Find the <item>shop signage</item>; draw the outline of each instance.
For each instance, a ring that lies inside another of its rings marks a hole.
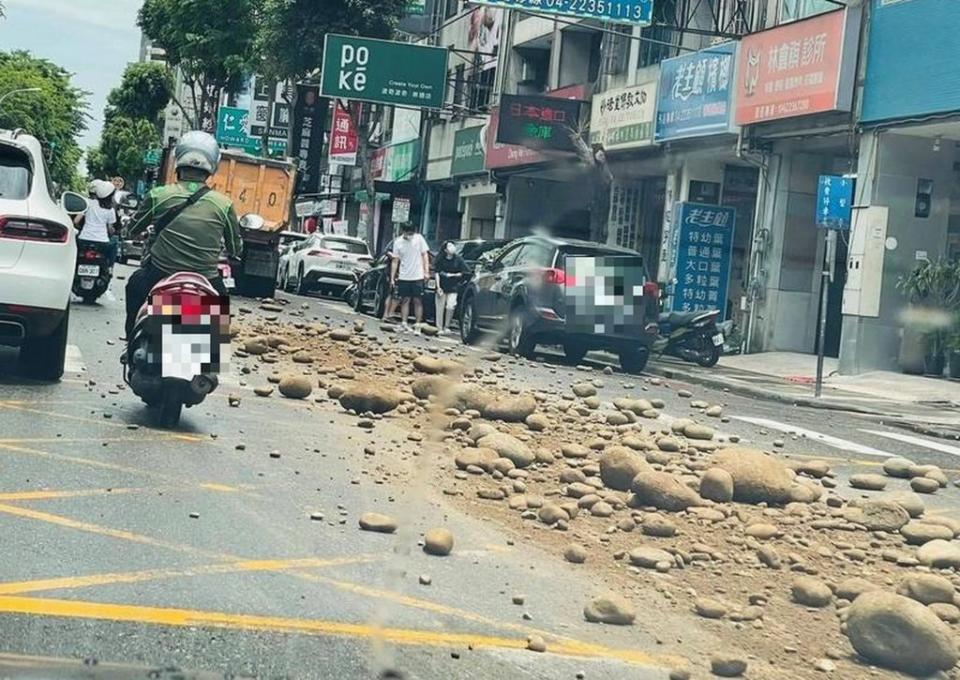
[[[820,175],[818,183],[816,219],[816,225],[820,228],[839,230],[850,230],[851,222],[854,183],[852,179],[834,175]]]
[[[336,102],[334,108],[333,125],[329,141],[329,165],[356,166],[359,141],[358,136],[354,126],[352,117],[342,102]]]
[[[725,316],[726,310],[735,222],[735,208],[686,202],[681,202],[674,205],[675,225],[679,230],[676,277],[672,301],[673,311],[719,310],[721,319]]]
[[[509,95],[501,95],[496,142],[519,145],[538,150],[575,151],[572,135],[579,134],[582,102],[576,100],[560,99],[543,96]]]
[[[159,148],[150,148],[144,152],[143,159],[144,165],[150,168],[159,167],[163,151]]]
[[[243,145],[247,143],[249,126],[249,110],[240,108],[221,106],[218,111],[218,121],[215,135],[218,142],[225,145]]]
[[[863,92],[861,120],[873,122],[901,118],[916,118],[960,109],[960,74],[954,56],[957,44],[957,28],[960,24],[960,4],[954,0],[931,0],[891,3],[873,0],[869,17],[869,43],[867,49],[865,82]]]
[[[420,140],[412,140],[376,149],[371,156],[371,174],[374,179],[385,182],[401,182],[415,180],[419,161]]]
[[[645,26],[651,23],[654,0],[472,0],[476,4],[482,4],[546,14],[552,14],[595,19],[624,24],[634,24]]]
[[[825,112],[850,110],[854,83],[861,11],[858,7],[831,12],[746,36],[742,39],[738,57],[735,123],[743,125]]]
[[[653,125],[657,82],[652,82],[607,91],[593,96],[590,126],[590,144],[600,144],[606,150],[624,149],[651,145],[653,137]]]
[[[321,94],[325,96],[395,105],[438,109],[443,107],[446,89],[448,52],[442,48],[351,36],[327,34],[325,39]]]
[[[451,176],[457,176],[480,173],[484,172],[485,155],[482,136],[484,125],[456,130],[454,138],[453,155],[451,165]]]
[[[410,198],[398,197],[393,199],[392,220],[394,223],[403,224],[408,222],[410,218],[411,206]]]
[[[321,193],[321,165],[325,123],[328,107],[328,100],[319,98],[319,87],[312,85],[297,85],[297,100],[294,112],[292,150],[292,154],[296,159],[298,167],[297,181],[295,191],[297,195]]]
[[[329,224],[330,226],[330,233],[337,235],[347,235],[348,231],[348,226],[349,224],[347,220],[330,220]],[[365,204],[360,207],[362,213],[365,208]],[[367,206],[366,210],[369,214],[369,209]],[[325,229],[326,227],[326,219],[325,221]]]
[[[497,142],[499,116],[497,107],[492,107],[486,128],[485,143],[486,150],[485,157],[485,165],[487,169],[492,169],[540,163],[545,161],[546,157],[539,152],[519,145],[504,144]],[[553,99],[564,99],[583,100],[586,95],[586,85],[578,84],[548,92],[546,96]]]
[[[313,201],[303,201],[295,203],[295,215],[300,218],[311,216],[317,214],[317,202]]]
[[[731,132],[732,93],[734,84],[734,73],[737,42],[728,42],[694,53],[688,54],[661,62],[660,86],[657,99],[655,138],[658,142],[670,140]]]

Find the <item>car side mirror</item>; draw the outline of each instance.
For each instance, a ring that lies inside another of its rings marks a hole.
[[[70,216],[74,216],[85,213],[88,207],[88,202],[86,198],[80,194],[68,191],[62,194],[60,201],[61,208]]]

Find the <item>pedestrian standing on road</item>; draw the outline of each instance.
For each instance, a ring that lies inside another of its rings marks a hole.
[[[411,330],[407,324],[412,300],[416,322],[413,331],[419,334],[423,318],[423,308],[422,299],[425,283],[429,278],[429,247],[422,235],[418,234],[412,223],[406,223],[402,229],[402,236],[394,241],[391,269],[391,286],[396,285],[398,294],[401,300],[401,330]]]
[[[436,304],[437,326],[441,335],[447,333],[457,304],[458,290],[469,271],[465,262],[457,252],[455,244],[448,240],[440,250],[440,254],[435,263],[436,279],[437,277]]]

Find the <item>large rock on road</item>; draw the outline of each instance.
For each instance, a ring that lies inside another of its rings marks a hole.
[[[502,457],[511,460],[516,467],[523,468],[532,464],[536,459],[535,454],[522,442],[511,435],[497,432],[481,437],[477,442],[477,447],[495,450]]]
[[[396,390],[385,386],[372,384],[356,384],[346,388],[339,398],[340,404],[346,409],[361,413],[369,412],[379,414],[387,413],[395,409],[404,399],[404,395]]]
[[[739,447],[723,449],[714,454],[712,462],[715,466],[725,470],[732,476],[734,488],[733,497],[735,501],[747,503],[758,503],[785,504],[791,500],[792,472],[781,461],[758,450]]]
[[[631,489],[634,495],[634,502],[638,507],[649,506],[668,511],[678,512],[702,503],[698,494],[672,474],[661,472],[652,471],[639,473],[634,479],[631,485]]]

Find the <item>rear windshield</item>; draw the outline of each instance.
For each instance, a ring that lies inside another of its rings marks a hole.
[[[467,261],[474,261],[479,260],[482,255],[488,252],[501,248],[505,243],[501,241],[485,241],[483,242],[467,242],[462,244],[460,252],[461,257]]]
[[[0,199],[15,200],[21,200],[28,197],[31,183],[31,168],[28,157],[24,154],[14,149],[0,147]]]
[[[323,247],[333,251],[359,255],[368,255],[368,249],[364,243],[350,240],[338,239],[324,239],[323,243]]]
[[[640,259],[645,272],[645,265],[642,261],[640,254],[627,251],[616,250],[602,247],[582,246],[577,246],[563,246],[560,250],[559,256],[556,266],[559,268],[565,268],[565,257],[570,256],[611,257],[631,257]]]

